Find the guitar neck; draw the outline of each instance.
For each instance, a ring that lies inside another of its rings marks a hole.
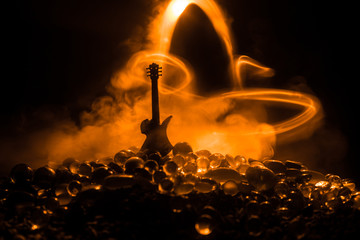
[[[153,77],[152,79],[151,77],[152,83],[152,120],[158,127],[160,124],[160,120],[159,103],[158,85],[158,77]]]

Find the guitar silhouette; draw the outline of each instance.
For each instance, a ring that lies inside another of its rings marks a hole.
[[[160,125],[159,97],[158,92],[158,82],[159,76],[162,76],[160,69],[163,69],[158,64],[152,63],[149,67],[147,72],[151,79],[152,89],[152,120],[147,119],[143,120],[140,127],[141,129],[141,133],[145,134],[146,138],[140,150],[148,154],[159,152],[163,156],[167,155],[171,151],[173,147],[168,138],[166,133],[167,127],[172,117],[172,116],[167,117]]]

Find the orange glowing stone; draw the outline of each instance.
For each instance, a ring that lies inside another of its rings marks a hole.
[[[176,186],[175,185],[174,191],[176,195],[184,195],[189,193],[193,191],[194,187],[194,184],[190,183],[182,183],[180,184]]]
[[[235,196],[239,191],[237,183],[232,180],[230,180],[226,182],[222,185],[222,188],[225,194],[233,196]]]
[[[215,190],[217,185],[215,181],[208,179],[201,179],[201,180],[196,182],[195,185],[195,190],[198,192],[204,193],[208,193]]]
[[[277,182],[277,178],[273,171],[272,171],[264,166],[259,164],[255,164],[257,165],[252,165],[248,167],[245,174],[247,179],[249,183],[253,186],[259,191],[265,191],[271,189]]]
[[[229,180],[232,180],[236,182],[240,182],[243,179],[239,173],[239,172],[236,171],[230,168],[225,168],[219,167],[221,168],[212,169],[207,172],[204,176],[214,180],[219,183],[223,183]]]
[[[113,175],[106,177],[104,182],[104,186],[106,189],[113,190],[121,189],[130,188],[135,185],[135,180],[133,176],[131,175]]]
[[[208,158],[203,156],[202,156],[196,159],[198,160],[196,160],[197,166],[197,171],[199,174],[203,174],[207,172],[210,166],[210,162]]]
[[[211,216],[206,214],[202,214],[204,215],[201,215],[197,222],[196,221],[195,228],[199,234],[204,235],[208,235],[212,233],[213,229],[213,223],[212,225],[213,220]]]

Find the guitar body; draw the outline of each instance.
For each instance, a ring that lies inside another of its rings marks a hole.
[[[146,138],[140,150],[140,151],[144,152],[148,154],[158,152],[163,156],[167,155],[172,149],[173,147],[168,138],[167,135],[166,130],[167,132],[167,127],[172,117],[173,116],[169,116],[169,117],[165,119],[161,125],[157,125],[147,119],[142,122],[141,125],[141,132],[146,135]]]

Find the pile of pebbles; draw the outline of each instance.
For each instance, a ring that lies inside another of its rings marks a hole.
[[[159,153],[146,154],[133,149],[122,150],[113,157],[108,157],[88,162],[80,162],[73,158],[66,158],[61,165],[55,168],[45,166],[35,169],[24,163],[15,165],[8,176],[0,179],[0,239],[154,239],[302,239],[351,239],[360,233],[360,193],[351,179],[343,179],[336,175],[322,173],[310,170],[302,163],[293,161],[267,160],[259,161],[238,156],[224,155],[203,150],[194,152],[187,142],[176,143],[171,153],[163,157]]]

